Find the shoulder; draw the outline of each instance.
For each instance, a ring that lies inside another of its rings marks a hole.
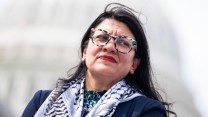
[[[51,92],[53,90],[40,90],[36,92],[26,107],[22,115],[22,117],[26,117],[33,116],[45,100]]]
[[[165,107],[163,106],[161,102],[154,100],[144,96],[139,96],[131,100],[126,102],[120,103],[116,109],[115,114],[115,115],[120,116],[122,115],[124,117],[126,116],[131,117],[157,117],[167,117]]]
[[[141,105],[138,107],[142,107],[144,109],[154,108],[158,108],[165,109],[165,108],[162,104],[162,103],[156,100],[154,100],[150,98],[144,96],[141,96],[137,97],[133,100],[132,101],[135,106]]]
[[[40,105],[42,104],[51,92],[53,90],[40,90],[36,92],[33,98],[34,100],[35,98],[37,102],[38,101]]]

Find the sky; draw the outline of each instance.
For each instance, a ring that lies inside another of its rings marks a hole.
[[[177,0],[171,1],[163,0],[159,0],[157,4],[161,7],[169,20],[170,20],[173,26],[174,30],[177,35],[178,39],[177,39],[179,46],[181,61],[183,79],[190,92],[191,92],[194,98],[194,102],[197,107],[199,112],[201,113],[203,117],[208,117],[208,94],[206,90],[208,87],[207,82],[208,84],[208,29],[207,31],[208,23],[208,12],[207,14],[208,9],[207,4],[208,6],[208,1],[204,0]]]

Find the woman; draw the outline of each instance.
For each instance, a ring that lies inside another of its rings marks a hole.
[[[62,79],[58,80],[56,88],[52,91],[38,91],[28,105],[23,113],[23,117],[35,116],[36,117],[49,116],[84,117],[96,117],[100,116],[125,117],[165,117],[172,113],[169,109],[169,104],[163,101],[159,93],[155,89],[151,77],[151,69],[149,60],[148,47],[147,41],[144,32],[140,23],[136,16],[133,14],[133,10],[121,4],[115,3],[107,5],[103,13],[98,16],[88,29],[83,38],[81,44],[82,60],[78,66],[74,74],[69,74],[67,79]],[[164,107],[167,106],[167,109]]]

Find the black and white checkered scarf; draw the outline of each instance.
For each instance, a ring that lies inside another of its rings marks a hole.
[[[81,78],[70,82],[65,84],[61,88],[59,87],[53,90],[51,93],[41,106],[37,112],[36,111],[35,117],[64,117],[80,117],[83,109],[84,88],[84,84],[85,78]],[[119,103],[125,102],[130,100],[138,96],[142,96],[142,95],[128,85],[126,84],[124,80],[121,80],[109,89],[100,99],[97,103],[86,116],[87,117],[111,117],[115,111],[116,108]],[[63,93],[57,96],[58,92],[60,92],[61,89]]]

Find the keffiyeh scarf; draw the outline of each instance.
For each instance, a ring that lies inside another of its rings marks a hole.
[[[65,84],[61,87],[56,87],[58,88],[54,89],[41,106],[37,112],[36,111],[35,117],[54,117],[58,116],[65,117],[80,117],[83,109],[84,88],[84,84],[85,78],[81,78],[70,82]],[[128,85],[126,84],[124,80],[121,80],[109,89],[100,99],[97,103],[86,116],[87,117],[111,117],[115,111],[116,108],[119,103],[125,102],[130,100],[138,96],[142,96],[142,95]],[[61,90],[62,92],[63,93],[59,94],[58,94]]]

